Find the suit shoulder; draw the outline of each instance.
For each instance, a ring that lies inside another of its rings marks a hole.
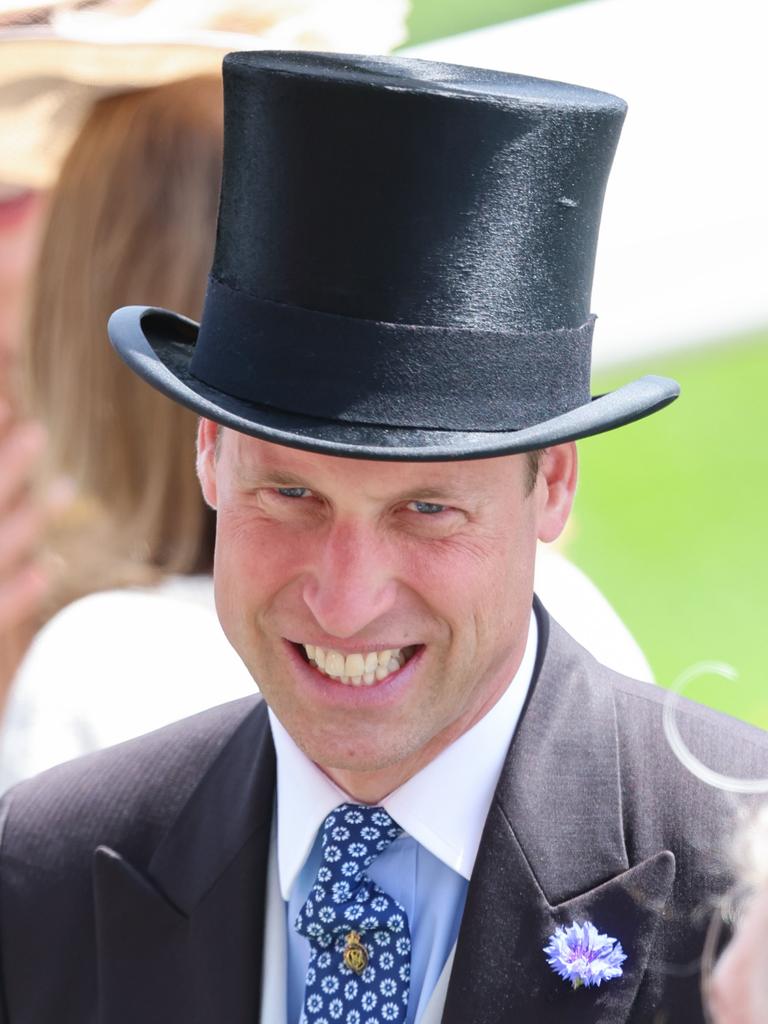
[[[646,723],[656,730],[666,709],[678,721],[690,728],[711,736],[716,745],[726,745],[733,754],[732,744],[736,738],[765,755],[768,751],[768,732],[734,717],[673,693],[662,685],[630,678],[600,663],[555,621],[548,618],[548,643],[553,652],[562,675],[589,679],[591,686],[610,689],[617,711],[619,728],[635,730]]]
[[[660,685],[631,679],[594,662],[588,670],[596,685],[609,689],[612,696],[622,787],[627,805],[636,804],[646,819],[666,820],[668,836],[674,834],[681,820],[694,818],[689,827],[694,832],[709,820],[714,833],[720,832],[723,840],[735,824],[734,816],[748,809],[755,798],[745,794],[735,799],[726,780],[762,780],[768,777],[768,731],[678,695]]]
[[[596,714],[606,729],[614,730],[609,718],[614,718],[620,760],[625,771],[645,778],[662,775],[672,787],[676,777],[685,788],[687,781],[693,781],[693,773],[677,756],[671,734],[675,731],[682,742],[677,744],[677,754],[682,744],[700,762],[715,772],[732,777],[768,778],[768,732],[755,726],[675,694],[662,686],[629,678],[599,663],[555,622],[549,621],[549,649],[559,678],[570,681],[568,685],[576,687],[585,713],[587,704],[592,701],[591,713]]]
[[[98,843],[116,844],[141,856],[141,850],[151,849],[176,816],[205,773],[236,731],[250,718],[267,728],[266,704],[256,695],[218,706],[136,738],[57,766],[12,788],[3,798],[0,813],[0,839],[3,859],[21,859],[44,870],[87,850],[89,854]]]
[[[768,768],[768,732],[754,725],[681,696],[662,686],[630,679],[605,669],[614,697],[620,729],[631,729],[638,734],[645,727],[664,732],[667,743],[671,744],[669,729],[674,728],[682,736],[686,744],[701,747],[722,764],[718,770],[725,771],[740,762],[747,762],[752,758],[764,768]]]

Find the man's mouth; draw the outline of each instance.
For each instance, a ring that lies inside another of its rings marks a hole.
[[[304,654],[307,661],[322,674],[340,683],[351,686],[371,686],[386,679],[401,669],[417,650],[417,646],[409,646],[401,648],[373,650],[348,654],[332,649],[309,644],[297,644],[298,649]]]

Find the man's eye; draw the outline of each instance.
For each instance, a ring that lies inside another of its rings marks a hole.
[[[302,487],[280,487],[275,489],[277,494],[283,497],[290,498],[301,498],[312,495],[312,493],[308,488]]]
[[[424,515],[433,515],[446,511],[445,505],[421,501],[412,501],[408,503],[408,509]]]

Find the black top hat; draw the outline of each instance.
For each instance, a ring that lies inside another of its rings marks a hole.
[[[604,431],[647,415],[672,401],[680,391],[675,381],[649,376],[593,400],[589,388],[591,339],[590,292],[603,192],[626,108],[615,96],[575,86],[498,72],[399,58],[280,52],[231,53],[224,61],[225,155],[216,252],[201,325],[166,310],[136,306],[119,309],[110,320],[110,339],[129,366],[170,397],[223,424],[270,441],[331,454],[382,459],[455,459],[524,451]]]

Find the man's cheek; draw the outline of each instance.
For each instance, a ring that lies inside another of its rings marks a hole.
[[[280,526],[256,524],[246,516],[231,513],[219,519],[216,547],[216,568],[227,572],[230,584],[255,590],[267,589],[270,582],[277,584],[290,577],[297,556],[297,546],[292,535]]]

